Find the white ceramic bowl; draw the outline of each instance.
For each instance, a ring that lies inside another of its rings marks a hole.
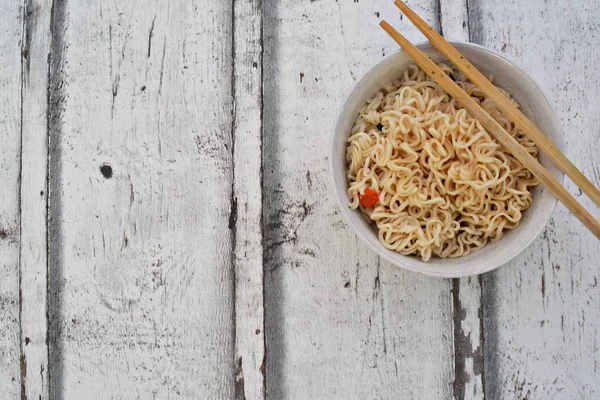
[[[414,256],[405,256],[385,248],[378,240],[376,228],[367,222],[358,210],[351,210],[347,207],[350,201],[347,192],[347,167],[345,158],[347,139],[361,106],[385,84],[398,77],[412,61],[406,53],[400,51],[391,55],[375,66],[358,81],[343,104],[338,115],[331,140],[329,158],[332,181],[337,200],[342,211],[360,238],[364,241],[377,253],[394,264],[409,270],[429,275],[448,278],[480,274],[494,269],[506,263],[523,251],[542,231],[550,219],[557,201],[547,189],[539,184],[533,191],[534,202],[530,208],[524,212],[520,225],[515,230],[507,231],[502,239],[494,243],[488,243],[481,249],[473,252],[467,256],[455,259],[441,259],[433,256],[427,263]],[[564,140],[558,119],[542,89],[519,67],[499,54],[480,46],[468,43],[453,43],[456,48],[483,73],[487,76],[493,76],[493,83],[510,92],[521,106],[521,110],[564,152]],[[542,165],[547,169],[562,183],[563,173],[541,152],[539,158]],[[437,62],[446,59],[428,43],[417,46]]]

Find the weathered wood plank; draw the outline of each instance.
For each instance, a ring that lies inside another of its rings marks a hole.
[[[407,272],[380,259],[360,242],[343,220],[330,192],[327,164],[327,145],[337,106],[363,72],[398,47],[376,25],[383,16],[414,40],[423,40],[414,27],[400,16],[392,1],[352,2],[328,0],[315,2],[270,1],[265,9],[264,135],[265,281],[265,305],[267,336],[267,396],[271,398],[345,398],[451,398],[454,372],[451,281],[430,278]],[[410,3],[419,13],[437,25],[438,11],[435,1],[419,1]]]
[[[20,374],[19,361],[20,357],[19,300],[19,239],[20,235],[19,220],[19,196],[21,112],[21,40],[23,32],[23,18],[21,2],[13,0],[1,0],[0,5],[3,15],[3,21],[0,27],[0,179],[2,186],[0,193],[0,399],[11,399],[20,397]]]
[[[482,314],[482,294],[479,276],[459,279],[453,279],[453,310],[454,332],[454,365],[455,373],[453,385],[453,395],[455,399],[484,399],[484,338]],[[469,42],[468,8],[466,0],[440,0],[441,30],[447,40]]]
[[[446,39],[450,40],[467,42],[469,39],[468,4],[468,0],[439,0],[440,4],[439,8],[440,14],[440,23],[441,31]]]
[[[99,1],[64,3],[56,30],[56,50],[61,52],[52,95],[61,100],[54,123],[58,128],[51,166],[60,178],[51,196],[56,236],[52,238],[51,255],[58,265],[53,278],[59,290],[52,301],[52,398],[120,399],[177,398],[231,398],[234,394],[234,274],[232,270],[233,230],[229,228],[232,187],[232,4],[207,0],[191,3],[144,0],[127,2]]]
[[[234,145],[234,178],[232,207],[235,211],[229,222],[235,231],[235,317],[236,398],[245,399],[265,399],[265,382],[264,371],[265,355],[263,297],[262,205],[262,17],[261,0],[235,0],[234,5],[234,30],[233,34],[234,46],[234,119],[233,123]]]
[[[21,237],[20,246],[20,299],[21,349],[22,399],[48,399],[48,358],[46,312],[47,298],[47,197],[48,131],[47,109],[48,103],[48,60],[51,44],[51,32],[50,28],[52,1],[25,1],[22,48],[21,98],[22,102],[21,127],[20,222]]]
[[[553,219],[544,233],[527,251],[513,262],[484,277],[485,365],[486,398],[551,398],[555,399],[596,398],[600,395],[600,355],[598,348],[600,333],[600,289],[597,284],[600,244],[578,221],[559,205]],[[546,88],[563,124],[567,147],[566,154],[596,185],[600,185],[599,141],[598,128],[600,120],[594,100],[600,95],[600,81],[593,66],[600,62],[600,53],[597,48],[600,13],[594,1],[581,1],[574,4],[559,0],[543,2],[506,1],[501,3],[469,1],[471,36],[474,41],[508,54],[527,70]],[[581,194],[570,181],[565,186],[598,218],[600,213],[586,196]]]

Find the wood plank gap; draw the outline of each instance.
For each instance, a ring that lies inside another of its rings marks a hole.
[[[452,280],[453,303],[454,355],[455,374],[453,384],[454,399],[476,399],[485,398],[485,391],[484,368],[485,363],[484,350],[483,311],[481,297],[481,276]]]
[[[483,32],[482,25],[483,24],[481,7],[480,0],[466,0],[466,4],[468,23],[469,41],[475,43],[480,44],[482,41],[482,36]]]
[[[453,331],[454,353],[454,368],[453,391],[453,397],[456,399],[465,399],[465,381],[467,378],[464,370],[465,366],[465,352],[464,333],[461,327],[461,321],[465,318],[466,310],[461,306],[460,297],[460,279],[454,278],[452,280],[453,316]]]
[[[266,304],[265,279],[265,256],[264,252],[265,246],[265,237],[263,228],[263,224],[265,219],[264,208],[264,149],[264,84],[263,86],[264,79],[264,5],[263,0],[260,0],[260,59],[257,63],[260,69],[260,125],[260,191],[261,197],[260,206],[260,219],[259,224],[261,231],[261,241],[262,257],[261,255],[262,268],[261,272],[262,276],[262,303],[263,313],[262,317],[263,331],[262,343],[263,347],[263,358],[260,369],[262,376],[262,390],[263,396],[266,400],[266,393],[267,387],[266,380],[267,350],[266,341],[265,322],[266,318],[264,309]]]
[[[443,18],[442,5],[442,0],[435,0],[435,1],[434,5],[435,9],[434,11],[436,16],[435,23],[436,27],[441,35],[444,36]]]
[[[481,319],[482,327],[482,337],[481,344],[483,348],[484,361],[482,379],[485,398],[497,398],[501,385],[497,378],[500,374],[500,356],[498,346],[499,333],[498,320],[498,299],[497,280],[495,272],[490,272],[480,277],[482,297],[482,315]]]
[[[473,1],[471,0],[464,0],[465,2],[465,11],[466,19],[464,27],[466,28],[467,38],[470,43],[472,41],[471,34],[472,31],[470,23],[470,1]]]
[[[46,234],[47,270],[47,303],[46,310],[47,332],[47,355],[49,367],[48,374],[48,391],[51,399],[62,399],[62,386],[63,376],[62,353],[59,346],[60,340],[60,317],[62,306],[60,291],[62,276],[62,255],[59,241],[62,236],[62,203],[60,187],[60,180],[62,175],[59,139],[62,129],[62,109],[65,96],[62,84],[63,77],[62,73],[64,42],[66,0],[53,0],[51,8],[50,31],[51,37],[47,76],[47,145],[48,149],[47,164],[47,191],[46,204],[47,226]]]
[[[480,302],[478,311],[479,325],[479,350],[478,355],[479,359],[475,362],[479,362],[479,374],[481,378],[481,382],[482,396],[485,400],[486,396],[486,377],[485,348],[486,350],[485,342],[485,338],[486,334],[484,321],[486,317],[484,303],[485,305],[484,294],[485,289],[484,282],[484,275],[480,275],[477,277],[480,290],[479,298]]]
[[[262,304],[262,339],[263,356],[260,368],[262,383],[262,398],[266,399],[267,384],[266,381],[267,348],[266,344],[265,319],[266,319],[265,312],[266,297],[265,286],[265,256],[264,252],[265,246],[265,238],[263,226],[265,216],[264,213],[264,159],[263,161],[264,153],[264,84],[264,23],[264,4],[263,0],[258,0],[260,4],[260,27],[259,32],[260,58],[256,65],[260,70],[259,78],[260,90],[260,111],[259,115],[260,123],[260,161],[259,171],[260,181],[260,213],[259,226],[261,235],[260,238],[261,258],[261,284],[262,294],[261,298]]]
[[[19,290],[19,337],[20,391],[21,399],[26,400],[26,361],[23,344],[24,339],[23,326],[23,310],[22,271],[22,232],[22,196],[22,189],[23,183],[22,179],[23,173],[23,139],[24,89],[24,56],[26,60],[28,50],[26,45],[28,41],[27,24],[27,7],[29,0],[25,0],[23,7],[25,11],[22,16],[23,20],[21,47],[21,54],[20,111],[20,152],[18,180],[19,184],[19,254],[18,286]]]
[[[233,163],[233,168],[231,174],[230,211],[228,225],[231,237],[231,267],[232,285],[231,289],[233,300],[231,307],[231,317],[232,321],[231,330],[231,344],[233,348],[234,359],[232,360],[233,364],[234,378],[234,395],[236,400],[242,398],[245,390],[242,363],[242,359],[238,360],[237,349],[237,276],[236,272],[237,264],[237,213],[235,152],[236,138],[236,106],[237,102],[236,93],[236,16],[235,12],[236,0],[231,0],[231,22],[230,33],[231,41],[230,45],[231,57],[231,75],[230,79],[231,105],[231,159]]]
[[[232,90],[233,96],[232,113],[232,156],[234,164],[232,179],[231,211],[229,225],[232,230],[234,293],[235,300],[233,313],[235,357],[234,363],[235,379],[235,394],[237,399],[264,399],[266,395],[265,377],[264,293],[262,211],[262,118],[263,112],[262,65],[263,45],[262,22],[262,2],[258,0],[233,0],[232,5],[233,10],[232,25]]]

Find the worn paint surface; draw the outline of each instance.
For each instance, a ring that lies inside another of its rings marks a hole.
[[[20,367],[19,287],[19,239],[20,235],[19,222],[19,188],[21,117],[21,51],[20,46],[23,29],[23,16],[20,2],[10,0],[1,0],[0,7],[4,12],[11,16],[10,20],[3,21],[0,30],[0,181],[1,187],[0,192],[0,398],[9,399],[19,397],[21,390]]]
[[[51,287],[56,290],[52,298],[51,387],[53,398],[224,398],[233,396],[233,314],[232,231],[229,226],[232,183],[231,8],[227,3],[208,1],[196,3],[95,1],[65,3],[58,35],[61,46],[60,63],[55,70],[56,92],[61,104],[55,123],[59,131],[53,139],[53,187],[51,198],[57,230],[50,251],[54,258]]]
[[[52,43],[51,21],[52,1],[26,1],[24,7],[23,38],[21,44],[21,155],[20,182],[20,274],[19,289],[20,293],[21,395],[23,399],[49,399],[49,372],[47,342],[48,336],[46,320],[47,314],[48,219],[47,207],[48,191],[48,161],[49,151],[48,112],[50,103],[48,99],[49,77],[49,61]]]
[[[384,17],[414,41],[423,38],[389,1],[308,1],[242,0],[188,4],[150,0],[94,2],[0,0],[2,10],[0,36],[0,242],[0,398],[273,398],[446,398],[469,399],[597,398],[600,393],[598,242],[560,206],[546,232],[524,253],[508,265],[482,277],[447,281],[410,274],[374,256],[347,227],[329,194],[326,144],[337,106],[361,74],[397,47],[376,25]],[[600,60],[597,44],[599,12],[591,0],[568,6],[565,1],[493,3],[475,0],[414,0],[408,4],[452,40],[470,40],[506,53],[542,82],[565,127],[567,154],[595,184],[600,185],[598,118],[593,100],[600,94],[600,85],[593,68]],[[566,186],[598,218],[600,213],[569,181]]]

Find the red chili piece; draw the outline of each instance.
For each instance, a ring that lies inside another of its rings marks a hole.
[[[359,194],[359,203],[365,207],[370,208],[374,206],[379,200],[379,193],[375,190],[371,188],[366,188],[363,194]]]

